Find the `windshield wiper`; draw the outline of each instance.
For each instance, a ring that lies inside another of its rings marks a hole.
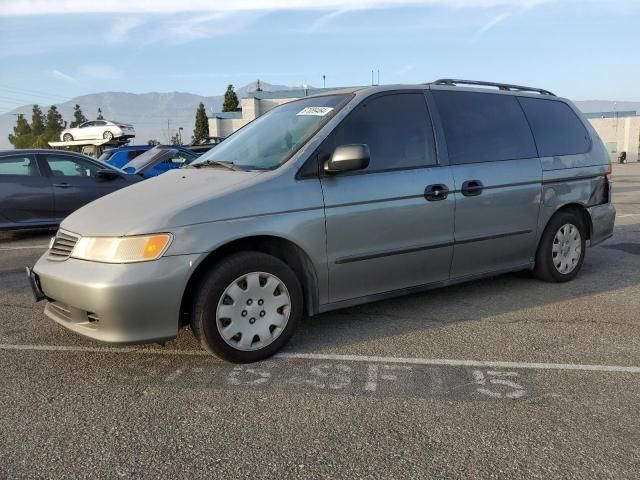
[[[218,161],[209,159],[202,162],[194,164],[189,165],[190,168],[213,167],[222,167],[234,171],[242,170],[236,166],[233,162],[227,161]]]

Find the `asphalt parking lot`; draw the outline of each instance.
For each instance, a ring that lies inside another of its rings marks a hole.
[[[23,267],[34,263],[46,248],[51,232],[0,234],[0,478],[553,478],[637,478],[640,471],[640,164],[614,165],[614,196],[618,214],[614,238],[588,251],[583,271],[572,283],[555,285],[538,282],[523,272],[330,313],[306,320],[281,356],[265,362],[238,367],[203,354],[188,329],[167,346],[109,347],[80,337],[44,318],[42,304],[33,304]]]

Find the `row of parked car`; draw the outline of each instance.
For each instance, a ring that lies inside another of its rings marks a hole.
[[[25,150],[9,150],[0,152],[0,230],[55,227],[69,214],[91,201],[129,185],[187,165],[198,158],[198,154],[186,148],[178,146],[140,146],[124,146],[107,150],[97,159],[82,154],[69,151],[37,149]]]

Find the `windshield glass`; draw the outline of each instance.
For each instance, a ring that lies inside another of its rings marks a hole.
[[[200,157],[192,165],[196,166],[208,162],[231,162],[236,167],[247,170],[264,170],[276,168],[287,160],[330,118],[353,97],[347,95],[333,95],[327,96],[311,97],[287,103],[272,109],[249,124]]]

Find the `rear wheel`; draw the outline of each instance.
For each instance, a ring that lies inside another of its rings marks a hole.
[[[67,142],[72,141],[73,141],[73,136],[69,133],[65,133],[63,136],[63,141]]]
[[[103,139],[108,140],[112,140],[114,137],[113,133],[110,131],[105,131],[103,134]]]
[[[205,349],[226,360],[238,363],[254,362],[271,356],[283,347],[291,337],[302,314],[303,307],[301,286],[295,274],[287,264],[272,256],[258,252],[242,252],[226,258],[219,262],[205,275],[196,292],[191,327]]]
[[[539,279],[550,282],[565,282],[574,278],[579,271],[584,260],[586,245],[586,233],[583,219],[578,214],[568,211],[556,213],[549,222],[540,241],[538,248],[534,273]]]

